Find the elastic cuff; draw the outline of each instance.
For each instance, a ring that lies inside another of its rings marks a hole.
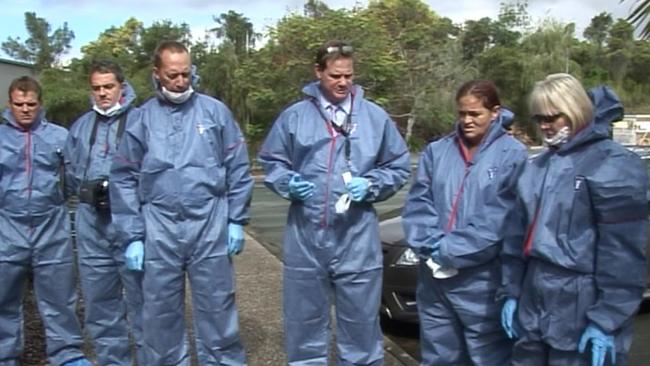
[[[368,181],[369,187],[368,185],[368,190],[365,198],[363,199],[366,201],[372,202],[376,200],[378,198],[380,190],[378,185],[376,184],[372,178],[364,177]]]

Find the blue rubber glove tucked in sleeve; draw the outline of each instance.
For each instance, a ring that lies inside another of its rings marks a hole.
[[[349,193],[352,200],[356,202],[361,202],[365,198],[368,193],[368,190],[370,186],[370,183],[368,179],[361,177],[353,177],[348,183],[346,187]]]
[[[243,249],[245,241],[244,236],[243,226],[235,223],[230,223],[228,226],[228,255],[231,256],[239,254]]]
[[[86,358],[82,357],[83,358],[79,358],[65,362],[62,366],[92,366],[92,363],[88,360]]]
[[[517,339],[518,335],[515,329],[515,315],[518,305],[518,301],[513,298],[508,298],[505,302],[502,308],[501,315],[501,324],[509,339]]]
[[[129,270],[139,271],[143,271],[144,251],[144,247],[143,242],[138,240],[130,243],[127,247],[125,254],[125,259],[126,265]]]
[[[314,183],[307,181],[303,180],[299,174],[294,174],[291,178],[288,185],[289,189],[289,196],[293,199],[304,201],[305,200],[313,195],[314,187]]]
[[[610,352],[611,360],[611,364],[615,366],[615,361],[616,351],[613,336],[605,334],[596,324],[589,324],[586,328],[579,341],[578,350],[582,354],[585,350],[588,342],[591,341],[592,345],[591,349],[592,357],[591,366],[604,366],[606,356],[608,351]]]

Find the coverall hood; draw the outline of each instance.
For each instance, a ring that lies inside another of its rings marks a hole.
[[[581,130],[576,133],[567,143],[562,145],[558,150],[560,154],[565,153],[581,145],[597,140],[610,138],[611,130],[611,124],[623,117],[624,111],[623,106],[618,97],[611,88],[604,86],[600,86],[589,90],[588,94],[594,106],[594,118]]]
[[[23,130],[33,130],[38,128],[42,121],[44,121],[46,112],[42,106],[40,110],[35,117],[34,122],[30,125],[28,129],[27,129],[16,121],[12,113],[11,112],[10,108],[6,108],[3,112],[3,116],[2,116],[6,123],[18,129]]]

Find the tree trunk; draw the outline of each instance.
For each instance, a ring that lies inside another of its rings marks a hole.
[[[405,140],[408,146],[410,145],[410,141],[413,133],[413,128],[415,124],[415,117],[414,113],[410,113],[407,119],[407,124],[405,136]]]

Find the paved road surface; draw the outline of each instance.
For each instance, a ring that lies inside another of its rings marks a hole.
[[[288,201],[279,198],[269,190],[258,183],[254,191],[252,209],[252,221],[248,228],[267,249],[277,257],[281,257],[282,234],[284,229],[288,205]],[[645,366],[650,365],[650,318],[650,304],[648,304],[638,316],[635,322],[635,335],[630,356],[630,366]],[[419,359],[418,332],[418,327],[413,325],[384,321],[383,326],[386,335],[405,351],[414,358]],[[394,197],[387,201],[376,206],[377,211],[381,215],[401,208],[409,187],[405,187]]]

